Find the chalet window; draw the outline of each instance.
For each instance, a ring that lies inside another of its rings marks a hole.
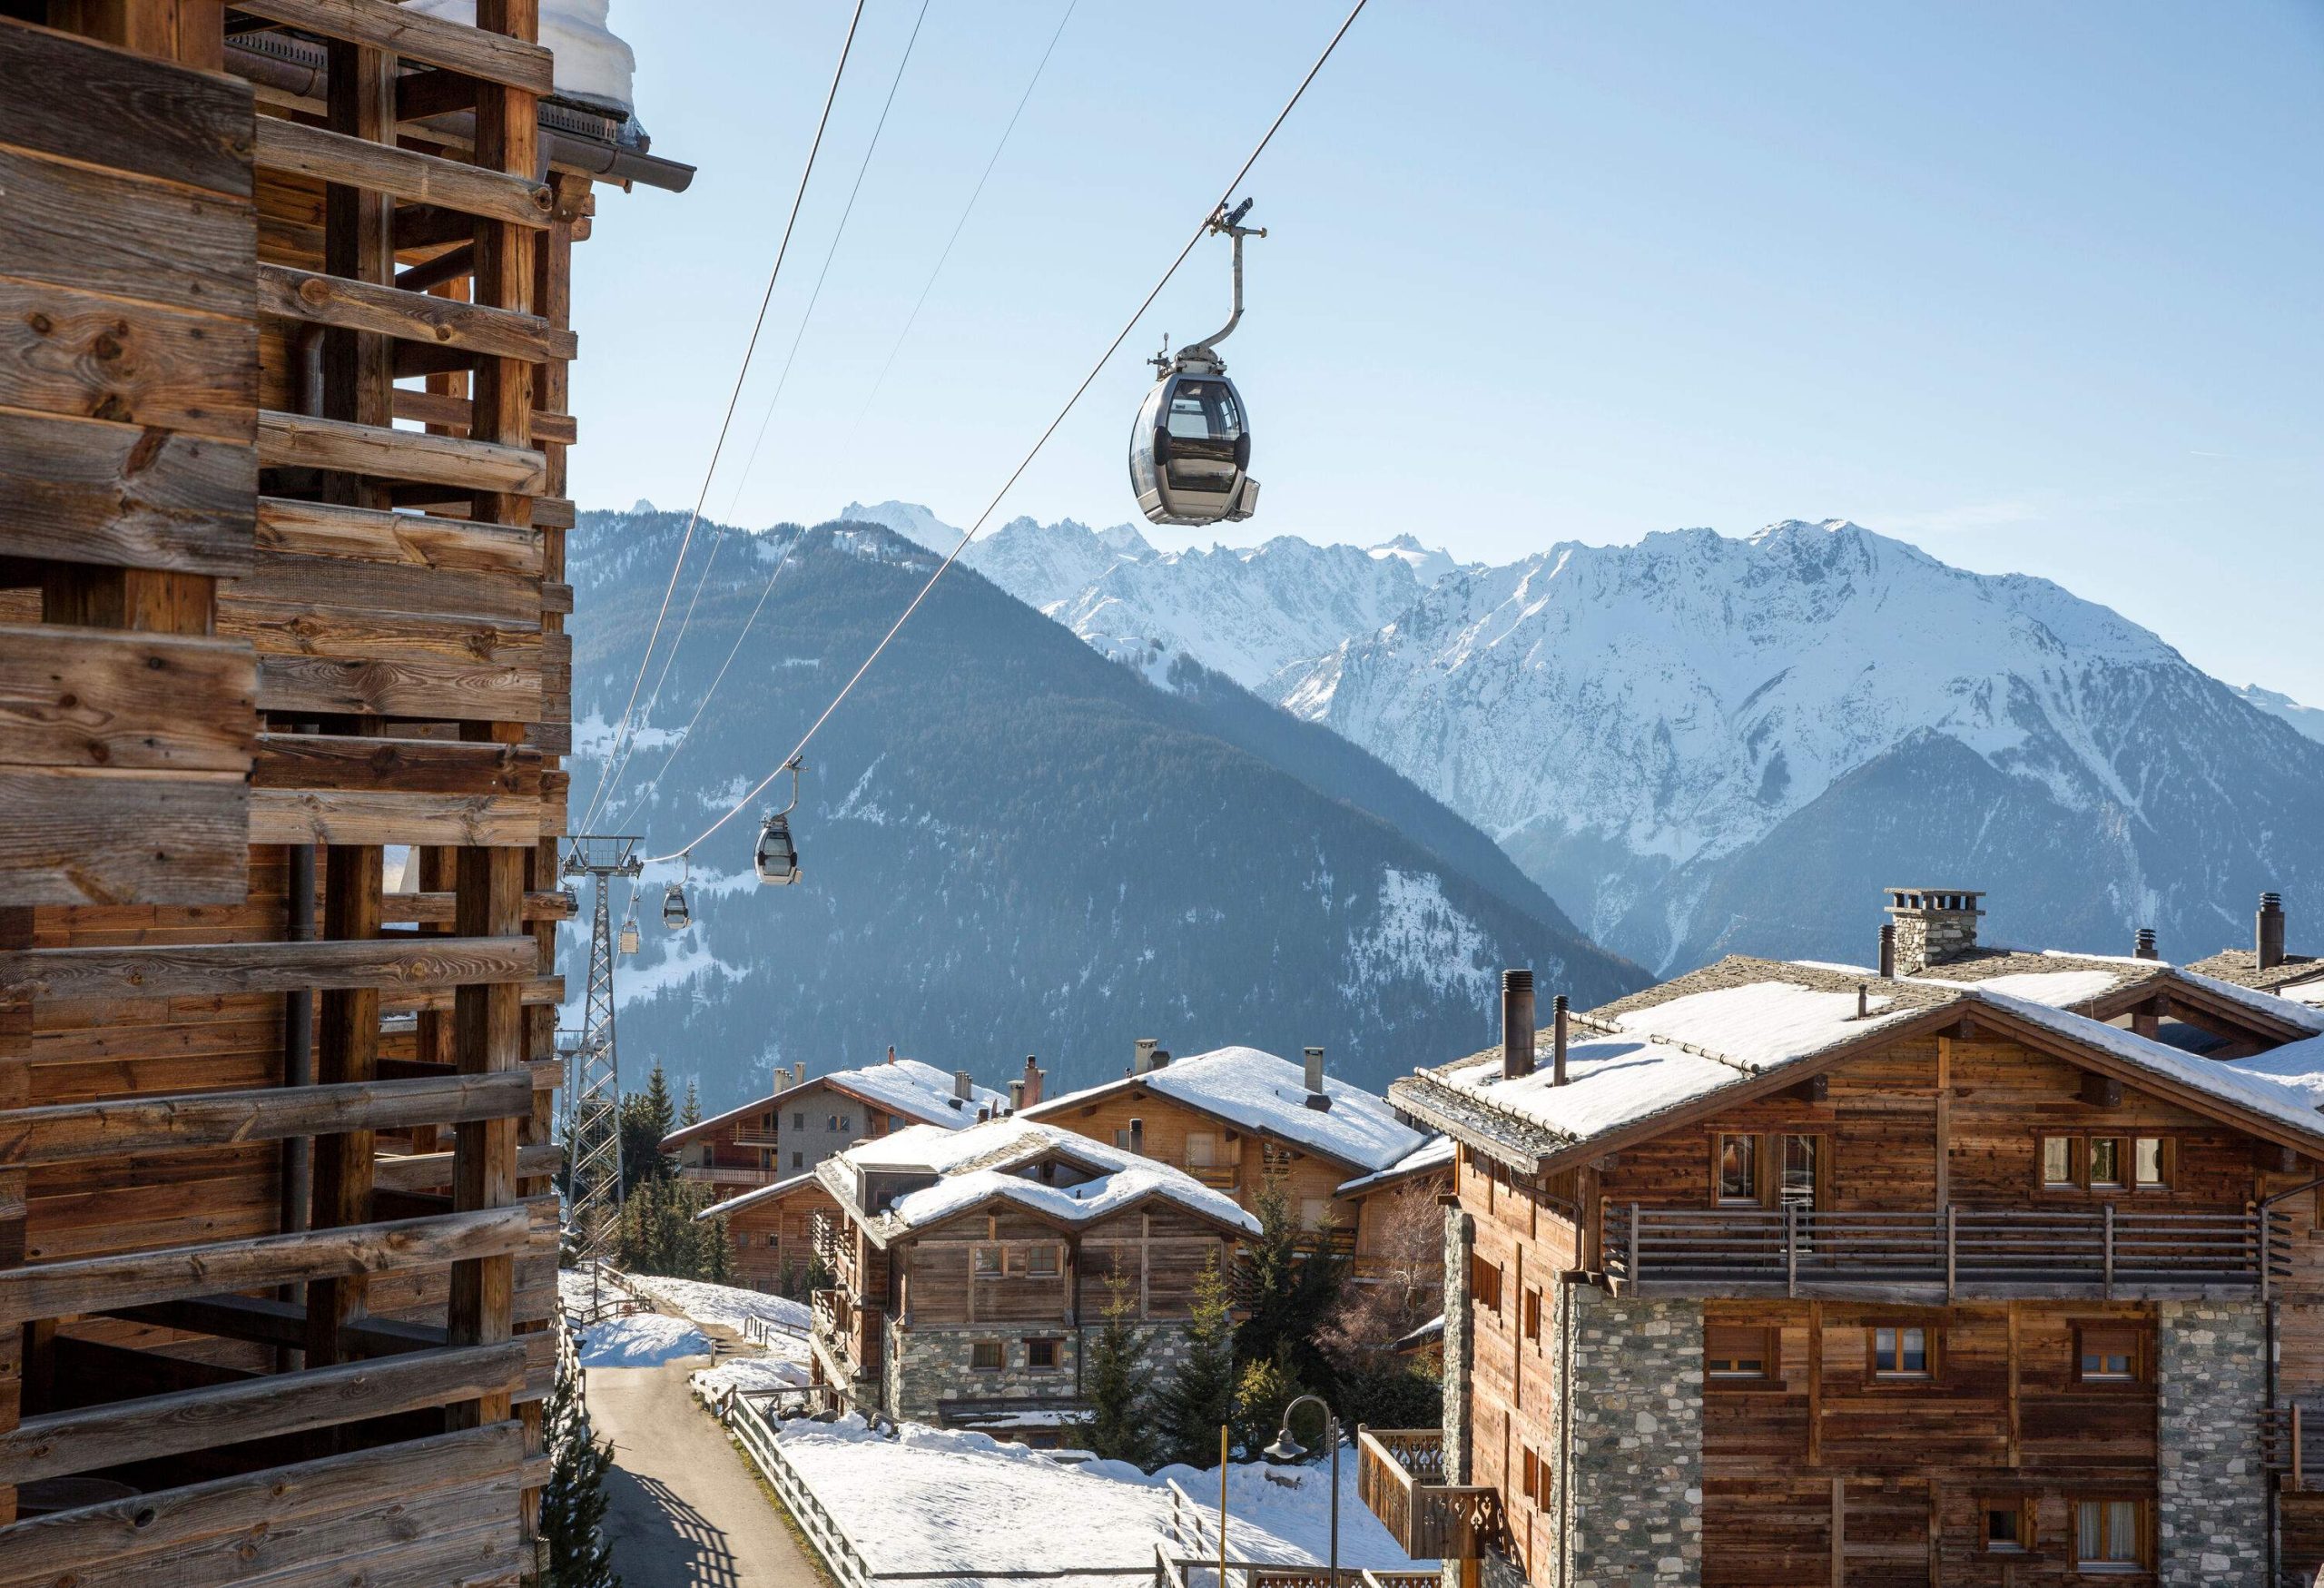
[[[1059,1248],[1053,1245],[1033,1246],[1027,1249],[1026,1273],[1031,1277],[1054,1277],[1059,1273]]]
[[[979,1372],[1000,1372],[1004,1366],[1004,1346],[999,1340],[972,1342],[970,1369]]]
[[[2043,1187],[2053,1189],[2079,1189],[2081,1181],[2077,1138],[2063,1136],[2044,1136],[2041,1143],[2041,1171]]]
[[[1707,1380],[1731,1382],[1766,1382],[1776,1377],[1776,1331],[1763,1327],[1733,1326],[1708,1326],[1705,1334],[1705,1374]]]
[[[2075,1559],[2083,1571],[2137,1571],[2145,1564],[2146,1504],[2142,1500],[2106,1498],[2077,1500],[2074,1504],[2076,1534]]]
[[[2167,1189],[2170,1184],[2171,1164],[2168,1139],[2157,1137],[2141,1137],[2134,1139],[2133,1162],[2134,1184],[2137,1189]]]
[[[1758,1167],[1758,1138],[1749,1135],[1722,1134],[1715,1138],[1716,1198],[1722,1204],[1741,1203],[1756,1204],[1759,1201]]]
[[[1541,1291],[1536,1287],[1525,1291],[1523,1305],[1523,1333],[1526,1339],[1538,1342],[1541,1336]]]
[[[979,1246],[972,1248],[972,1273],[978,1277],[997,1277],[1004,1273],[1004,1248],[998,1246]]]
[[[1501,1267],[1485,1260],[1482,1256],[1472,1252],[1471,1281],[1472,1297],[1476,1305],[1498,1314],[1501,1305]]]
[[[1779,1204],[1783,1207],[1812,1209],[1817,1206],[1820,1139],[1813,1135],[1790,1134],[1781,1138],[1782,1155]]]
[[[1186,1137],[1186,1161],[1188,1168],[1210,1168],[1216,1166],[1217,1159],[1217,1138],[1215,1132],[1190,1132]]]
[[[1919,1326],[1880,1326],[1870,1330],[1871,1356],[1874,1377],[1887,1380],[1922,1380],[1935,1376],[1936,1341],[1933,1331]]]
[[[1983,1544],[1985,1552],[2000,1553],[2024,1553],[2033,1547],[2034,1534],[2032,1502],[2023,1497],[1991,1498],[1980,1503],[1983,1520]]]
[[[1538,1501],[1540,1497],[1538,1479],[1538,1464],[1534,1453],[1529,1449],[1522,1451],[1521,1474],[1521,1493],[1525,1499]]]
[[[765,1235],[765,1245],[771,1248],[780,1248],[781,1238],[779,1233],[771,1231]]]
[[[803,1150],[794,1149],[792,1153],[792,1169],[796,1169],[803,1168]]]
[[[2124,1186],[2123,1142],[2120,1139],[2099,1137],[2091,1139],[2088,1145],[2091,1185],[2093,1189],[2122,1189]]]
[[[2143,1379],[2142,1331],[2132,1326],[2100,1324],[2077,1325],[2077,1377],[2085,1384],[2135,1383]]]
[[[802,1111],[794,1111],[793,1118],[793,1129],[802,1130],[805,1129],[805,1114]]]
[[[1036,1371],[1054,1370],[1058,1366],[1058,1354],[1059,1341],[1054,1338],[1033,1338],[1025,1341],[1028,1368]]]

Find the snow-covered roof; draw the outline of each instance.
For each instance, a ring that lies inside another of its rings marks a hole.
[[[1225,1225],[1256,1234],[1258,1222],[1227,1197],[1168,1165],[1023,1117],[1007,1117],[954,1132],[921,1125],[848,1149],[818,1168],[817,1175],[882,1238],[931,1226],[1000,1197],[1059,1222],[1078,1226],[1112,1216],[1157,1195]],[[856,1204],[852,1192],[858,1171],[933,1173],[938,1182],[900,1197],[885,1212],[872,1215]],[[1090,1177],[1075,1184],[1051,1184],[1026,1176],[1038,1164],[1062,1161]]]
[[[1036,1119],[1116,1090],[1136,1085],[1254,1130],[1262,1131],[1354,1169],[1374,1173],[1387,1169],[1425,1144],[1426,1135],[1401,1122],[1383,1097],[1326,1075],[1324,1089],[1332,1104],[1329,1110],[1307,1108],[1304,1067],[1250,1046],[1231,1046],[1179,1059],[1147,1072],[1050,1100],[1026,1112]]]
[[[1456,1145],[1451,1137],[1440,1135],[1429,1139],[1422,1147],[1385,1169],[1347,1180],[1336,1188],[1336,1194],[1343,1197],[1361,1194],[1398,1179],[1449,1166],[1452,1162]]]
[[[627,113],[633,110],[634,51],[609,25],[609,0],[540,0],[538,41],[555,53],[554,84],[558,96]],[[475,0],[402,0],[412,10],[473,25],[476,13]]]
[[[1877,1033],[1944,1009],[1975,1004],[2005,1012],[2242,1111],[2324,1139],[2324,1121],[2304,1091],[2243,1065],[2225,1066],[2061,1007],[2088,997],[2083,971],[2014,973],[1962,982],[1917,978],[1857,983],[1843,974],[1800,965],[1735,957],[1578,1018],[1569,1046],[1566,1085],[1557,1087],[1545,1059],[1527,1077],[1505,1079],[1495,1050],[1397,1082],[1399,1100],[1425,1117],[1472,1127],[1481,1136],[1543,1155],[1634,1130],[1768,1074],[1860,1043]],[[1856,1015],[1860,986],[1866,1013]]]
[[[664,1150],[749,1116],[778,1110],[792,1098],[830,1085],[867,1104],[921,1122],[957,1129],[974,1122],[980,1108],[995,1113],[1008,1105],[1007,1094],[972,1083],[970,1099],[957,1106],[954,1076],[921,1060],[892,1057],[881,1063],[820,1075],[672,1132],[659,1143]]]
[[[2319,1109],[2324,1109],[2324,1036],[2284,1045],[2264,1052],[2229,1061],[2229,1067],[2294,1090]]]
[[[2301,990],[2297,985],[2278,992],[2260,991],[2225,980],[2183,970],[2179,973],[2194,985],[2262,1014],[2324,1035],[2324,1012],[2306,999],[2293,996]],[[2316,996],[2316,989],[2309,988],[2310,998]]]
[[[728,1215],[763,1202],[779,1199],[815,1180],[814,1172],[811,1169],[708,1206],[694,1216],[696,1221]]]

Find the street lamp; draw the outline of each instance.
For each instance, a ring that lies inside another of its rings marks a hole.
[[[1310,1453],[1295,1439],[1291,1428],[1292,1414],[1303,1404],[1313,1402],[1325,1415],[1324,1437],[1331,1453],[1329,1566],[1331,1588],[1338,1588],[1338,1488],[1341,1429],[1336,1415],[1320,1396],[1305,1393],[1286,1404],[1276,1440],[1262,1452],[1270,1460],[1286,1464],[1296,1463]]]

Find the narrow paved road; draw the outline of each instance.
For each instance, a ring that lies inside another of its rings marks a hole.
[[[703,1363],[695,1358],[650,1368],[592,1367],[586,1374],[587,1404],[595,1430],[612,1444],[615,1465],[606,1477],[613,1562],[627,1588],[823,1588],[825,1580],[795,1542],[744,1460],[689,1393],[686,1376]]]

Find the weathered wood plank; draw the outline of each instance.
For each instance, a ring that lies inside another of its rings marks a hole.
[[[262,409],[259,417],[258,458],[268,466],[315,468],[381,478],[421,481],[472,490],[524,492],[537,489],[546,478],[544,456],[537,450]]]
[[[542,612],[540,583],[537,577],[517,573],[421,567],[400,563],[261,552],[251,574],[238,584],[232,595],[246,606],[312,608],[319,616],[408,614],[438,623],[478,620],[529,633],[537,628]]]
[[[53,625],[0,624],[0,764],[237,773],[249,769],[255,735],[255,658],[240,644],[204,638]]]
[[[522,1425],[515,1420],[153,1493],[69,1511],[0,1529],[0,1583],[5,1588],[50,1588],[65,1573],[85,1573],[98,1563],[143,1562],[150,1566],[165,1552],[204,1540],[239,1534],[266,1535],[307,1517],[346,1509],[382,1494],[413,1494],[478,1484],[518,1468],[525,1459]]]
[[[192,435],[97,420],[0,410],[0,556],[236,577],[249,571],[253,557],[258,452],[249,446]]]
[[[254,337],[255,244],[251,201],[60,163],[0,145],[0,190],[8,195],[8,226],[0,229],[0,274],[229,316],[242,328],[233,334]]]
[[[472,420],[472,404],[467,399],[445,393],[417,390],[399,387],[395,395],[395,418],[445,426],[465,434]],[[532,416],[532,439],[538,444],[574,445],[577,440],[577,420],[572,414],[536,409]]]
[[[184,431],[244,446],[254,442],[258,367],[254,331],[211,315],[153,303],[135,303],[55,284],[0,276],[0,407]]]
[[[17,1484],[228,1444],[283,1435],[512,1390],[523,1382],[524,1347],[512,1342],[412,1354],[138,1398],[25,1419],[13,1433],[0,1435],[0,1482]]]
[[[310,557],[335,557],[438,570],[500,573],[538,577],[542,564],[539,535],[530,528],[261,497],[258,507],[256,538],[258,551]]]
[[[448,925],[454,922],[454,895],[448,892],[388,893],[384,899],[383,920],[389,923]],[[527,923],[571,919],[578,913],[576,904],[559,891],[527,891],[522,912]]]
[[[387,661],[369,662],[298,656],[260,657],[258,699],[262,709],[431,719],[532,722],[542,715],[538,668]]]
[[[306,1307],[270,1297],[220,1295],[112,1309],[103,1316],[172,1330],[295,1348],[305,1343]],[[375,1357],[443,1347],[448,1342],[442,1326],[368,1317],[343,1326],[352,1356]]]
[[[235,774],[90,771],[64,768],[0,767],[0,899],[12,905],[157,904],[202,905],[239,903],[247,893],[249,792],[244,776]]]
[[[546,94],[552,89],[552,54],[546,47],[409,9],[389,0],[232,0],[231,8],[346,42],[372,46],[391,54],[440,67],[465,76]]]
[[[540,360],[577,357],[577,337],[533,315],[263,262],[258,268],[258,309],[262,313],[496,356]]]
[[[508,1254],[525,1249],[529,1240],[529,1213],[518,1207],[123,1253],[0,1271],[0,1328],[28,1321],[295,1282],[435,1267],[470,1257]]]
[[[545,809],[538,795],[458,795],[253,789],[250,798],[251,843],[414,844],[517,844],[538,836]]]
[[[257,123],[255,157],[258,166],[391,194],[410,203],[438,206],[469,215],[542,230],[549,222],[554,199],[547,184],[462,163],[383,145],[273,117],[260,117]]]
[[[405,1191],[425,1191],[447,1189],[452,1185],[455,1153],[446,1150],[400,1156],[381,1155],[375,1159],[374,1177],[377,1187]],[[562,1162],[562,1148],[555,1143],[539,1143],[518,1148],[517,1172],[522,1177],[554,1175]]]
[[[195,71],[132,50],[112,47],[87,37],[0,18],[0,80],[9,85],[0,101],[0,142],[36,153],[237,196],[251,194],[254,108],[251,86],[241,80]]]
[[[174,1095],[43,1107],[0,1112],[0,1158],[33,1165],[54,1164],[135,1152],[214,1146],[328,1132],[389,1129],[529,1115],[532,1088],[530,1075],[513,1072]]]
[[[405,739],[343,735],[262,734],[257,739],[251,781],[257,788],[441,794],[538,795],[543,772],[540,755],[519,746],[482,742]]]
[[[0,996],[44,999],[156,998],[207,994],[375,988],[413,991],[481,983],[521,983],[535,975],[538,947],[530,937],[414,937],[399,940],[258,942],[126,948],[44,948],[0,952]]]
[[[409,991],[388,990],[382,992],[382,1011],[390,1014],[449,1011],[455,1004],[452,988],[433,988]],[[528,1007],[560,1005],[564,1001],[564,980],[558,975],[538,975],[523,984],[522,1002]]]

